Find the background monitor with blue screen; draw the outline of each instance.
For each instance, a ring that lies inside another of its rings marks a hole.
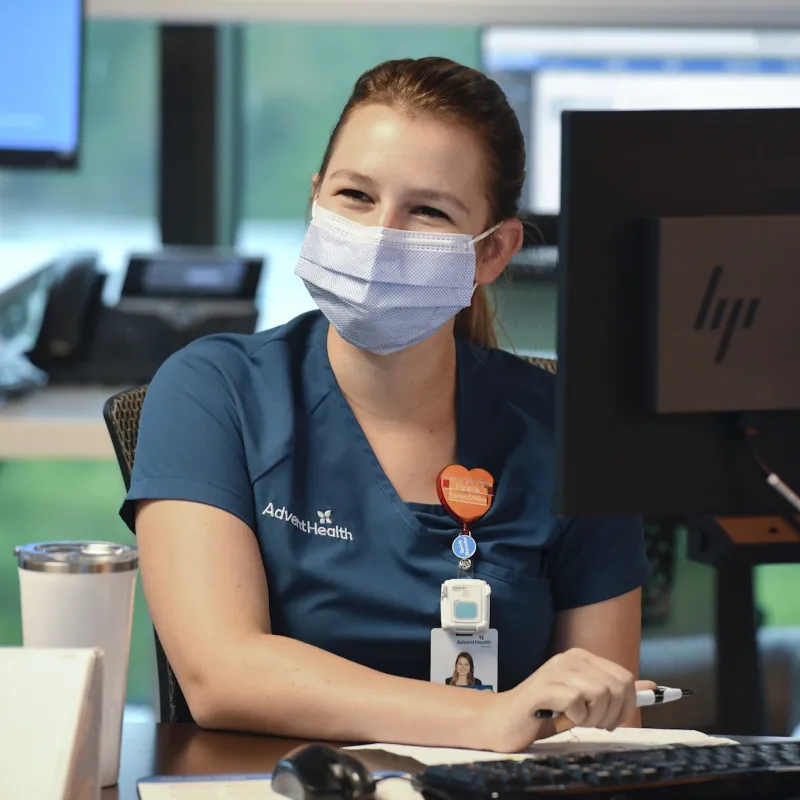
[[[540,214],[557,214],[560,206],[561,112],[565,110],[667,110],[777,108],[800,107],[800,31],[703,29],[548,27],[489,27],[482,34],[483,69],[503,86],[520,120],[526,138],[529,176],[524,192],[523,207]]]
[[[76,165],[80,139],[83,29],[83,0],[11,0],[0,3],[0,166],[31,166],[72,167]]]

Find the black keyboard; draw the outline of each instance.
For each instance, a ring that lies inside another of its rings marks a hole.
[[[448,766],[430,766],[417,777],[418,784],[431,800],[442,800],[443,795],[454,800],[515,800],[588,795],[609,798],[679,798],[683,800],[725,797],[744,798],[800,798],[800,740],[768,743],[695,747],[678,746],[637,750],[556,755],[535,754],[524,760],[490,761]]]

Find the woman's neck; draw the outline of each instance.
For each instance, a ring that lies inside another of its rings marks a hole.
[[[438,419],[442,414],[455,414],[456,381],[456,350],[452,324],[443,327],[427,340],[400,352],[379,356],[359,349],[342,339],[333,327],[329,326],[327,344],[330,363],[340,388],[354,411],[364,413],[375,419],[391,421],[429,421]]]

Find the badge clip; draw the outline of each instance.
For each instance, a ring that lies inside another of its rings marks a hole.
[[[468,470],[460,465],[450,465],[441,471],[437,477],[437,492],[443,506],[454,520],[460,524],[462,530],[452,543],[452,551],[459,560],[459,579],[470,579],[472,575],[473,561],[478,546],[470,531],[470,524],[483,517],[492,505],[494,493],[494,478],[486,470],[478,469]]]
[[[490,600],[491,588],[487,582],[474,579],[454,579],[443,582],[441,589],[441,626],[443,630],[448,630],[460,635],[471,635],[485,631],[489,628],[490,614]]]

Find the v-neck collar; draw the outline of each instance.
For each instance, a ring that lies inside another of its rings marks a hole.
[[[498,392],[486,363],[487,351],[456,337],[457,380],[456,419],[458,463],[470,469],[480,467],[489,470],[498,482],[504,466],[503,458],[509,451],[507,439],[514,434],[505,423],[504,399]],[[327,397],[339,406],[345,425],[345,435],[351,436],[353,447],[364,459],[368,470],[387,500],[394,508],[409,529],[418,536],[425,537],[427,530],[412,509],[401,498],[384,471],[340,387],[332,368],[327,348],[328,322],[320,313],[320,318],[312,331],[305,384],[306,390],[306,408],[311,412]],[[493,513],[491,508],[486,519]]]

